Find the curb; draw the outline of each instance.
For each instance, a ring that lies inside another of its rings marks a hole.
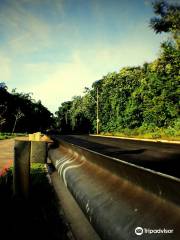
[[[160,143],[158,142],[163,143],[176,144],[180,144],[180,141],[164,140],[158,139],[154,140],[156,139],[145,139],[135,138],[131,137],[133,138],[128,137],[124,137],[112,136],[101,135],[93,134],[89,134],[89,136],[98,137],[114,138],[120,139],[124,139],[138,141],[153,142]]]

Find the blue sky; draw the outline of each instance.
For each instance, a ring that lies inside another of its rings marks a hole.
[[[156,35],[148,26],[150,18],[154,16],[152,9],[150,0],[41,0],[0,0],[0,80],[6,83],[10,91],[15,88],[20,92],[32,92],[34,99],[39,100],[53,112],[57,110],[61,103],[70,99],[74,96],[83,94],[84,87],[90,87],[93,82],[110,72],[114,71],[118,71],[125,66],[136,66],[153,60],[158,57],[160,43],[165,39],[165,35]]]

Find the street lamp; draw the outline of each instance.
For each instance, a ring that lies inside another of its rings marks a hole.
[[[97,115],[96,113],[97,120],[97,124],[96,133],[99,134],[99,120],[100,122],[99,117],[99,100],[98,87],[97,90],[97,102],[96,100],[97,106],[96,105],[97,109]]]

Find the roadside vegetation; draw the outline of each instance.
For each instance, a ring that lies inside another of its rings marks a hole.
[[[21,136],[25,136],[27,134],[25,133],[10,133],[0,132],[0,140],[3,140],[17,137]]]
[[[5,83],[1,82],[0,85],[0,128],[1,136],[3,135],[8,137],[11,133],[12,137],[14,133],[28,133],[42,131],[46,130],[48,128],[52,127],[53,123],[53,115],[46,107],[42,105],[41,101],[36,101],[31,97],[31,93],[18,93],[15,88],[9,93],[8,88]],[[1,134],[3,133],[9,133],[9,134]]]
[[[171,4],[164,1],[156,1],[153,5],[154,12],[157,17],[151,19],[149,25],[156,33],[165,32],[169,34],[169,40],[162,43],[160,47],[159,57],[152,62],[147,62],[140,66],[122,68],[119,72],[112,72],[104,76],[98,81],[94,82],[91,89],[86,88],[84,96],[76,96],[70,101],[62,103],[56,114],[56,120],[57,128],[61,130],[61,133],[96,133],[97,115],[96,104],[97,106],[97,91],[98,89],[99,113],[99,131],[104,134],[110,135],[129,136],[133,136],[147,138],[153,138],[180,139],[180,120],[179,116],[180,76],[179,77],[180,61],[180,6]]]
[[[15,134],[5,133],[1,133],[0,131],[0,140],[8,139],[11,138],[15,137]]]
[[[124,129],[120,132],[101,132],[101,135],[108,136],[126,137],[144,139],[152,139],[161,140],[176,141],[180,141],[180,131],[178,127],[177,131],[173,128],[170,127],[166,129],[162,128],[157,128],[150,131],[151,130],[145,130],[145,132],[142,128],[130,129]]]

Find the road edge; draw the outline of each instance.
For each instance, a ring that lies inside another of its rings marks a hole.
[[[161,139],[147,139],[128,137],[112,136],[103,135],[99,134],[100,135],[96,134],[89,134],[89,136],[98,137],[114,138],[120,139],[124,139],[138,141],[152,142],[163,143],[176,144],[180,144],[180,141],[165,140]]]

